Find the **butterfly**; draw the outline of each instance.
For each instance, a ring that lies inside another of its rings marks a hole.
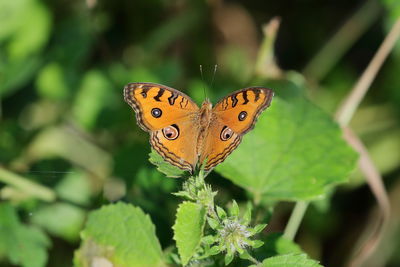
[[[150,144],[166,161],[179,168],[193,173],[199,167],[203,165],[205,171],[209,171],[218,164],[224,161],[229,154],[239,145],[244,134],[253,128],[259,115],[270,105],[274,93],[271,89],[260,87],[251,87],[239,90],[222,99],[213,107],[207,98],[199,108],[191,98],[177,90],[163,85],[152,83],[130,83],[124,87],[124,99],[135,111],[138,125],[145,131],[150,132]]]

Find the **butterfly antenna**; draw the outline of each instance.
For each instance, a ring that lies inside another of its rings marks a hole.
[[[218,64],[214,65],[214,70],[212,79],[211,84],[211,88],[212,88],[214,83],[217,69],[218,65],[216,65]]]
[[[202,65],[199,65],[200,69],[200,72],[202,80],[202,84],[203,88],[204,98],[206,98],[206,92],[204,84],[205,83],[204,80],[203,72]]]

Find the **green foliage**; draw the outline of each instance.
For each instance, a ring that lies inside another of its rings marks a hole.
[[[263,261],[261,265],[259,266],[266,267],[294,267],[292,266],[301,267],[323,267],[317,261],[309,259],[305,254],[291,254],[287,255],[282,255],[269,258]],[[251,267],[256,267],[256,265],[252,265]]]
[[[79,240],[79,233],[84,223],[85,217],[85,213],[82,209],[72,205],[65,203],[56,203],[51,205],[42,207],[35,212],[32,216],[32,222],[42,227],[55,236],[60,237],[71,242]]]
[[[25,267],[45,267],[47,260],[47,254],[46,249],[50,246],[50,241],[44,233],[35,227],[25,225],[20,222],[17,216],[15,209],[10,205],[6,203],[0,203],[0,255],[5,257],[13,264]]]
[[[189,262],[190,258],[195,254],[196,250],[200,244],[200,241],[203,235],[203,230],[205,223],[205,208],[198,204],[190,202],[184,202],[179,205],[177,212],[175,224],[173,227],[174,231],[174,239],[176,242],[178,251],[181,258],[182,264],[185,265]]]
[[[301,92],[291,83],[284,83],[276,86],[278,94],[274,98],[270,108],[261,115],[253,131],[247,134],[238,149],[229,156],[225,162],[216,167],[216,171],[233,182],[253,193],[255,198],[259,201],[261,197],[278,200],[305,200],[314,199],[324,194],[334,185],[347,181],[349,172],[354,169],[357,156],[342,139],[340,130],[330,117],[303,97]]]
[[[117,204],[104,206],[100,209],[91,213],[88,218],[86,225],[81,235],[83,240],[80,248],[75,257],[75,266],[91,266],[96,258],[103,258],[116,266],[145,267],[150,267],[163,266],[163,257],[160,245],[155,234],[155,229],[149,217],[143,213],[140,209],[128,204],[118,203]]]
[[[267,258],[272,257],[278,255],[295,254],[299,254],[304,253],[298,244],[297,244],[290,240],[283,237],[281,233],[272,233],[265,237],[265,245],[255,251],[256,256],[260,258]]]
[[[393,21],[394,21],[400,17],[400,2],[396,0],[381,0],[381,1],[386,7],[387,11],[391,17]]]
[[[170,164],[164,160],[162,156],[158,154],[155,150],[152,149],[150,154],[149,155],[149,161],[153,164],[157,166],[157,169],[168,177],[177,178],[183,176],[185,172],[178,168]]]
[[[82,84],[76,97],[75,104],[72,111],[74,116],[79,124],[84,127],[89,129],[95,126],[95,124],[100,112],[105,105],[110,105],[113,101],[112,94],[110,94],[110,89],[112,86],[110,83],[102,73],[96,70],[94,70],[85,74],[82,81]]]
[[[2,0],[0,3],[0,9],[3,15],[0,18],[0,25],[2,25],[0,32],[0,45],[4,47],[5,54],[1,54],[0,67],[0,95],[3,95],[14,90],[32,76],[37,67],[40,60],[36,55],[45,45],[49,37],[51,26],[51,18],[50,13],[47,8],[42,2],[35,0],[22,0],[10,1]]]
[[[77,169],[73,170],[64,177],[57,185],[55,189],[59,198],[63,199],[76,204],[83,205],[87,205],[90,201],[90,190],[91,190],[88,178],[85,173]]]
[[[60,64],[55,62],[52,62],[43,67],[38,76],[36,81],[38,90],[41,95],[45,98],[58,101],[66,99],[69,95],[69,89],[66,83],[64,70]]]

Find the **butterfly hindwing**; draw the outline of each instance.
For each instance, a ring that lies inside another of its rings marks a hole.
[[[215,118],[211,121],[208,133],[206,136],[203,148],[200,155],[199,163],[201,164],[206,161],[204,168],[207,172],[218,164],[224,161],[227,156],[240,144],[242,136],[232,132],[232,135],[228,138],[224,138],[223,135],[228,129],[224,122],[217,118]]]
[[[198,135],[198,130],[191,120],[183,121],[181,120],[171,126],[174,127],[178,130],[178,134],[177,138],[172,140],[167,138],[162,130],[152,131],[150,135],[150,142],[152,146],[166,161],[179,168],[183,170],[192,171],[194,170],[197,163],[198,158],[196,150],[196,146],[194,140]]]

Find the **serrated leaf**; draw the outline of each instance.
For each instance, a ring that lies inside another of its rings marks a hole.
[[[301,267],[324,267],[321,265],[316,261],[308,258],[306,254],[289,254],[287,255],[281,255],[265,259],[260,266],[265,267],[294,267],[292,266]],[[254,265],[252,265],[252,267],[257,267]]]
[[[120,203],[104,206],[100,209],[90,213],[85,228],[81,234],[83,241],[79,250],[76,254],[74,261],[77,266],[91,266],[89,263],[95,258],[103,258],[110,262],[115,266],[146,267],[164,266],[162,250],[155,234],[155,228],[148,215],[145,215],[141,209],[125,203]]]
[[[181,177],[186,173],[182,170],[172,165],[164,160],[162,156],[158,154],[155,150],[151,149],[151,153],[149,155],[149,161],[153,164],[157,166],[157,169],[168,177],[176,178]]]
[[[176,218],[175,225],[173,226],[174,232],[174,240],[176,240],[178,251],[182,261],[183,266],[187,264],[196,251],[197,247],[198,247],[203,236],[203,231],[205,223],[205,217],[206,213],[204,207],[196,203],[190,202],[185,201],[179,205]]]
[[[314,199],[322,195],[333,185],[347,181],[349,172],[355,167],[357,155],[343,140],[341,131],[332,118],[303,97],[298,88],[289,88],[294,84],[284,83],[282,93],[287,94],[274,97],[270,108],[260,116],[254,130],[245,136],[241,145],[229,156],[225,162],[216,167],[216,171],[240,186],[250,191],[258,198],[263,197],[276,200],[307,200]]]
[[[0,255],[8,259],[11,264],[26,267],[45,267],[47,260],[47,253],[46,249],[50,244],[50,242],[46,235],[37,228],[29,227],[21,223],[18,218],[15,209],[10,205],[6,203],[0,203]]]

